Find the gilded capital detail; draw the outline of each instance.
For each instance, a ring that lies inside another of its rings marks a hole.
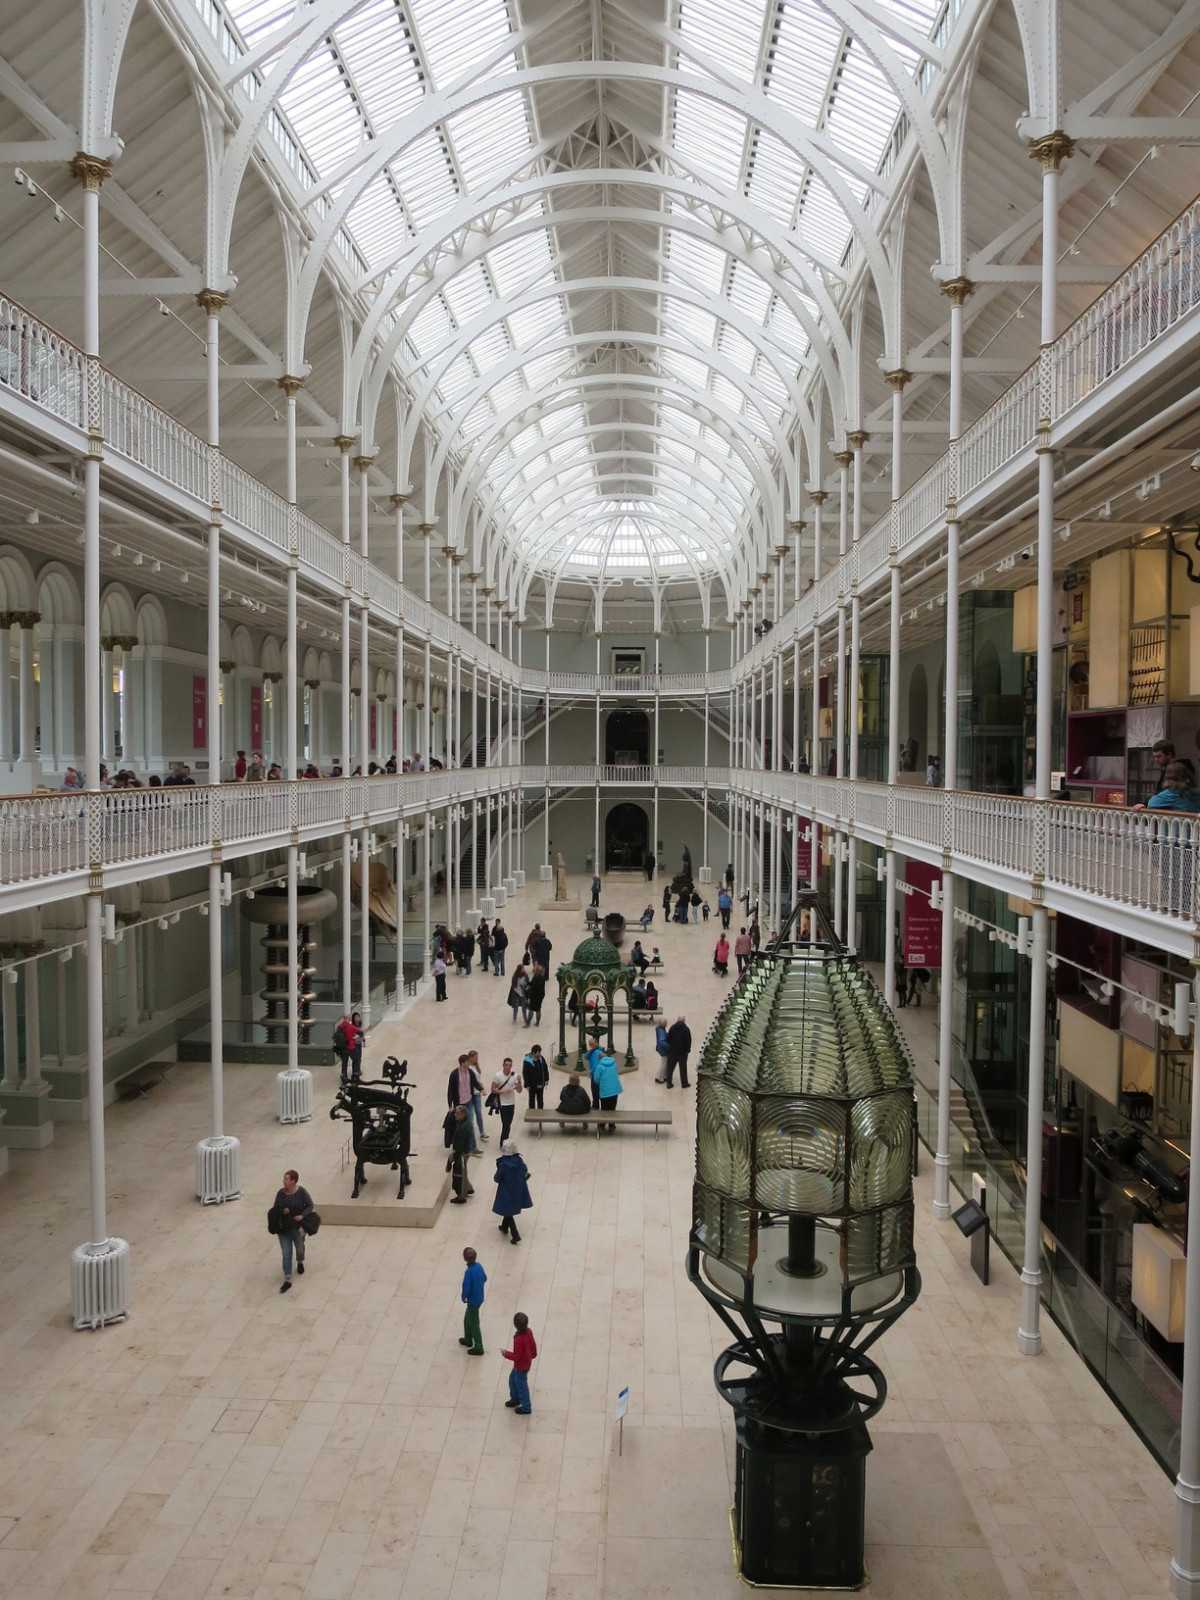
[[[198,305],[208,317],[215,317],[229,304],[229,294],[210,288],[203,288],[197,293],[195,298]]]
[[[347,455],[353,447],[355,442],[354,438],[350,436],[340,434],[334,437],[333,442],[340,452]]]
[[[898,368],[884,373],[885,380],[895,392],[902,392],[905,386],[911,381],[913,375],[909,370]]]
[[[847,435],[847,439],[853,450],[858,451],[864,447],[869,437],[867,432],[860,430],[856,430]]]
[[[947,280],[940,285],[939,292],[949,300],[954,306],[962,306],[974,291],[976,285],[964,276],[960,276]]]
[[[1041,138],[1030,141],[1028,148],[1028,156],[1039,163],[1043,171],[1058,170],[1062,162],[1073,155],[1076,142],[1059,129]]]
[[[848,450],[846,451],[835,452],[834,457],[835,462],[840,469],[844,470],[848,470],[852,463],[853,457],[853,452]]]
[[[83,152],[78,152],[70,163],[70,172],[88,190],[99,191],[103,183],[112,173],[114,164],[108,159],[95,157]]]
[[[293,398],[304,386],[304,380],[298,376],[284,375],[277,379],[276,383],[288,398]]]

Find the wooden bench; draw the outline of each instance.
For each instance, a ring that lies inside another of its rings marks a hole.
[[[663,1109],[594,1111],[586,1114],[574,1114],[551,1110],[528,1109],[525,1113],[525,1123],[537,1126],[539,1138],[546,1123],[584,1128],[590,1123],[595,1123],[598,1138],[603,1124],[630,1125],[653,1125],[656,1141],[660,1124],[670,1126],[673,1120],[672,1111]]]
[[[170,1063],[149,1063],[123,1076],[117,1083],[119,1098],[124,1101],[145,1097],[155,1087],[165,1081]]]
[[[634,1008],[631,1013],[634,1021],[645,1020],[656,1022],[662,1019],[665,1013],[662,1008],[651,1009],[641,1008]],[[622,1013],[618,1012],[617,1017]]]

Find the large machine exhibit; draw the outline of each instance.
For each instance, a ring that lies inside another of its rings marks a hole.
[[[733,1532],[739,1572],[752,1585],[854,1589],[865,1581],[865,1466],[871,1443],[867,1425],[886,1399],[886,1379],[867,1351],[915,1300],[921,1287],[914,1254],[913,1149],[913,1072],[907,1048],[873,979],[836,939],[813,894],[801,894],[775,948],[759,952],[715,1019],[701,1051],[698,1074],[698,1131],[688,1276],[734,1337],[714,1367],[718,1392],[735,1410],[737,1441]]]

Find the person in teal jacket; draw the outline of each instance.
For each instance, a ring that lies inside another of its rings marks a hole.
[[[611,1055],[600,1055],[590,1065],[594,1091],[601,1109],[610,1111],[616,1108],[618,1097],[623,1091],[615,1060]],[[615,1132],[616,1124],[600,1124],[601,1129],[611,1133]]]
[[[1182,761],[1170,761],[1165,768],[1163,775],[1163,788],[1151,796],[1147,804],[1148,809],[1194,812],[1200,809],[1200,795],[1192,786],[1192,774]]]

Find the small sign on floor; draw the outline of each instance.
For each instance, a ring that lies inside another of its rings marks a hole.
[[[627,1385],[619,1391],[616,1399],[615,1412],[615,1419],[618,1423],[619,1429],[619,1455],[623,1455],[623,1421],[628,1412],[629,1400],[629,1390]]]

